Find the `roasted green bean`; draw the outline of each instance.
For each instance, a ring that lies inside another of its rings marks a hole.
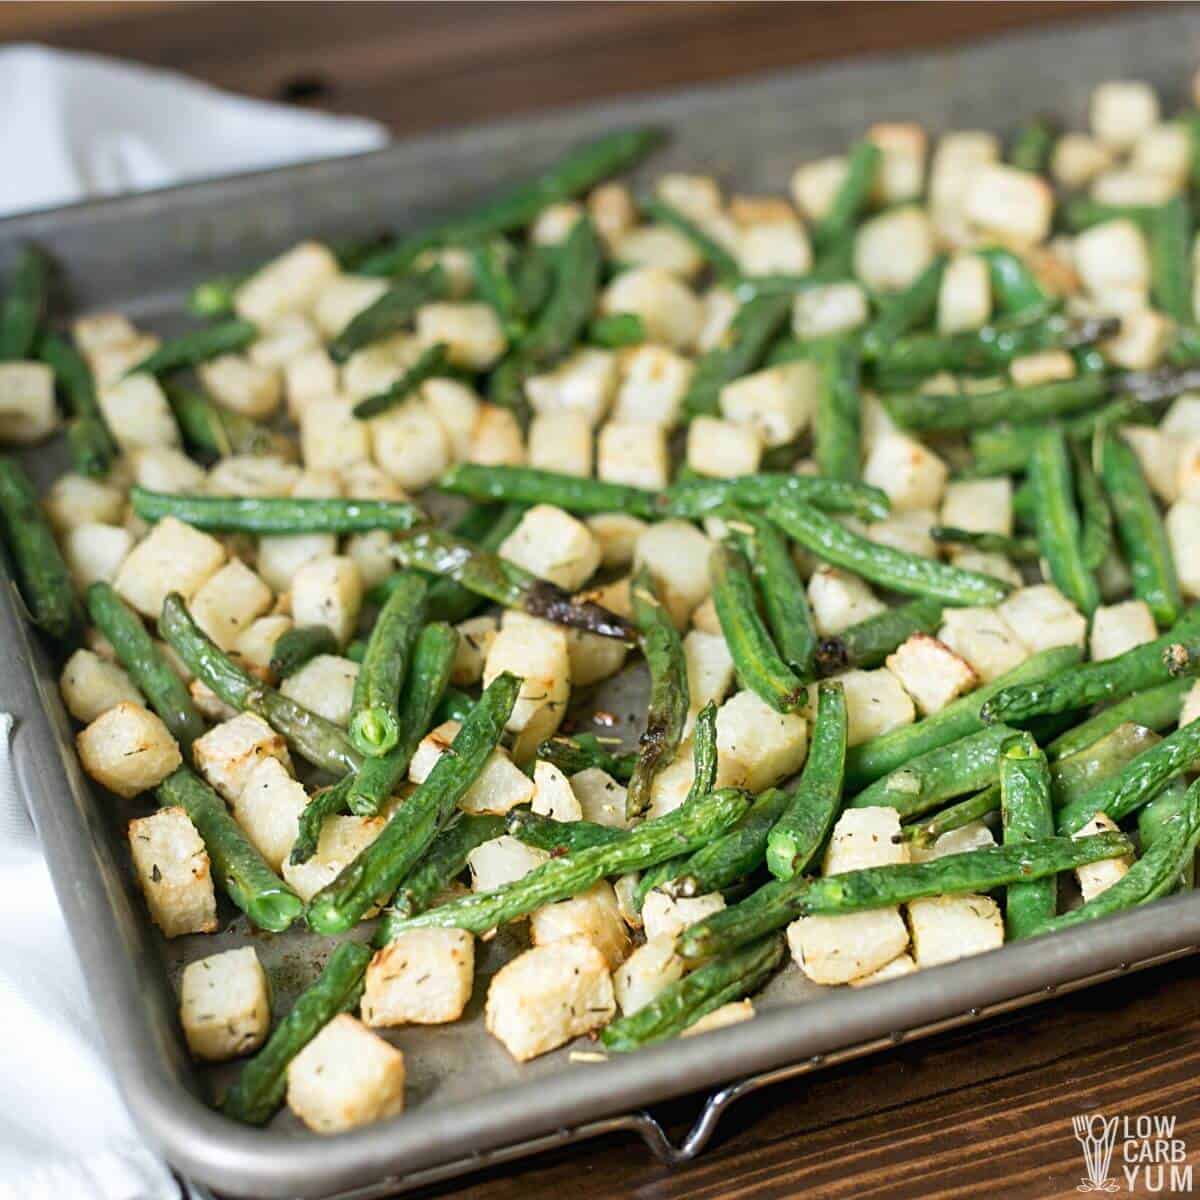
[[[1020,846],[1054,836],[1054,822],[1050,796],[1050,772],[1045,758],[1030,734],[1022,734],[1006,742],[1000,758],[1000,785],[1004,845]],[[1005,908],[1005,927],[1007,939],[1013,940],[1028,936],[1043,921],[1054,916],[1057,909],[1057,881],[1052,875],[1036,881],[1010,883],[1006,889]]]
[[[125,376],[141,373],[156,375],[194,366],[220,356],[235,353],[248,347],[259,335],[257,327],[251,322],[236,318],[170,339],[126,370]]]
[[[816,663],[821,674],[834,674],[853,667],[868,668],[878,666],[914,633],[935,633],[942,623],[943,607],[939,600],[919,598],[885,611],[849,627],[838,635],[820,640],[816,653]]]
[[[1034,445],[1029,467],[1030,477],[1034,484],[1036,526],[1042,558],[1048,565],[1052,581],[1067,598],[1090,618],[1100,603],[1099,589],[1094,576],[1083,563],[1081,551],[1081,527],[1075,501],[1073,472],[1067,441],[1061,430],[1049,426],[1040,433]]]

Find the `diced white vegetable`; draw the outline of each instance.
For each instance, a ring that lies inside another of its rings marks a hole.
[[[616,1012],[612,981],[603,954],[585,937],[572,937],[529,950],[510,962],[493,977],[488,993],[485,1018],[487,1030],[497,1038],[517,1061],[526,1061],[606,1024]]]
[[[1128,872],[1133,861],[1128,855],[1082,865],[1074,870],[1084,902],[1090,901],[1116,883]],[[1072,837],[1076,839],[1102,833],[1118,831],[1118,826],[1105,813],[1099,812]]]
[[[835,824],[823,862],[823,875],[836,875],[860,869],[905,863],[909,861],[909,843],[901,839],[899,814],[895,809],[887,807],[866,807],[845,809]]]
[[[1066,188],[1075,189],[1083,188],[1113,164],[1112,151],[1101,142],[1083,133],[1069,132],[1059,137],[1055,144],[1051,162],[1051,173],[1057,183]]]
[[[642,914],[646,937],[650,940],[667,937],[675,938],[687,928],[726,908],[724,897],[719,892],[688,898],[671,898],[664,892],[655,889],[650,891],[644,900]]]
[[[832,156],[804,164],[796,169],[791,177],[790,190],[796,205],[810,221],[818,221],[828,213],[846,176],[848,165],[845,156]]]
[[[571,682],[574,687],[585,687],[615,675],[626,662],[629,646],[623,641],[572,628],[566,630]],[[625,579],[603,587],[580,593],[579,599],[596,603],[622,615],[629,615],[622,610],[622,593],[627,596],[629,580]]]
[[[629,954],[631,941],[619,911],[613,887],[605,880],[600,880],[589,889],[574,897],[541,907],[530,915],[530,932],[534,946],[543,946],[578,936],[586,938],[601,952],[610,970],[616,970]]]
[[[1176,484],[1178,497],[1192,501],[1200,500],[1200,437],[1193,437],[1178,443],[1178,451],[1176,473]]]
[[[327,399],[315,399],[307,404],[300,415],[301,449],[303,460],[307,468],[336,470],[370,458],[370,431],[368,423],[353,417],[353,402],[339,397]]]
[[[614,419],[622,421],[646,422],[672,429],[678,420],[680,404],[691,380],[694,365],[687,358],[665,347],[647,344],[633,348],[619,358],[621,380],[617,393]]]
[[[520,426],[513,412],[498,405],[480,403],[475,426],[472,432],[467,461],[483,465],[522,465],[525,460],[525,449]]]
[[[89,775],[107,789],[129,799],[156,786],[183,762],[178,745],[161,719],[139,703],[124,701],[102,713],[77,735],[76,744],[83,766]]]
[[[895,675],[885,668],[874,670],[851,670],[839,676],[845,690],[848,719],[847,745],[854,746],[913,722],[917,718],[913,701]]]
[[[1146,481],[1159,497],[1169,504],[1178,498],[1179,462],[1181,443],[1161,430],[1149,426],[1125,425],[1120,428],[1121,435],[1135,453]]]
[[[720,408],[726,420],[756,430],[765,446],[774,447],[793,441],[811,422],[821,386],[819,370],[813,362],[801,361],[763,370],[744,376],[722,388],[719,396]]]
[[[503,747],[497,747],[489,756],[478,777],[459,802],[459,807],[470,813],[494,813],[502,815],[518,805],[528,803],[534,795],[535,783],[515,765]],[[409,765],[408,776],[413,783],[422,783],[427,779],[435,764],[449,749],[461,726],[455,721],[447,721],[438,726],[423,738]]]
[[[264,326],[287,313],[307,310],[316,300],[321,291],[337,278],[339,271],[336,260],[330,250],[320,243],[310,241],[301,243],[257,270],[254,275],[237,289],[233,300],[238,316]]]
[[[612,182],[598,186],[588,195],[587,208],[599,235],[610,244],[635,224],[637,219],[637,211],[629,189],[624,183]]]
[[[319,331],[308,317],[299,313],[290,313],[282,316],[272,323],[248,349],[247,354],[255,365],[272,370],[282,370],[290,362],[320,347],[321,339]]]
[[[363,1021],[369,1026],[384,1027],[412,1024],[430,1025],[447,1023],[460,1019],[472,994],[474,968],[474,937],[463,929],[411,929],[399,934],[373,957],[367,969],[362,1004]]]
[[[1020,572],[1014,564],[1002,554],[974,550],[967,548],[956,548],[951,550],[950,560],[953,565],[962,569],[992,576],[1017,588],[1023,585],[1024,580]]]
[[[1005,237],[1021,245],[1030,245],[1044,240],[1049,232],[1054,205],[1054,191],[1039,175],[1013,167],[1000,164],[988,164],[979,171],[969,186],[965,199],[965,213],[969,220],[987,232]]]
[[[279,872],[298,835],[299,820],[309,800],[303,785],[293,778],[278,757],[265,757],[253,767],[232,803],[233,816],[251,842],[274,871]]]
[[[187,600],[191,599],[205,582],[221,567],[226,557],[225,549],[216,539],[171,517],[166,517],[157,523],[146,538],[132,549],[121,565],[114,583],[116,591],[144,616],[157,619],[164,599],[171,592],[178,592]]]
[[[335,1017],[303,1048],[287,1067],[287,1102],[290,1109],[315,1133],[338,1133],[402,1113],[404,1105],[405,1066],[403,1054],[346,1012]]]
[[[745,998],[739,1001],[730,1001],[707,1013],[688,1026],[678,1035],[682,1038],[691,1037],[717,1030],[752,1019],[756,1013],[751,998]]]
[[[924,862],[977,849],[986,848],[996,845],[995,837],[989,827],[981,820],[976,820],[941,835],[928,847],[912,844],[910,850],[911,862]]]
[[[453,365],[473,370],[485,370],[498,360],[506,348],[507,340],[495,310],[483,303],[443,303],[428,304],[418,310],[416,324],[418,337],[422,345],[428,347],[438,343],[445,344],[448,358]]]
[[[683,648],[687,670],[689,693],[689,710],[685,733],[689,733],[700,710],[710,702],[721,703],[734,685],[734,663],[724,636],[707,634],[694,629],[683,638]]]
[[[1030,652],[1003,615],[997,609],[986,607],[946,608],[938,638],[966,661],[978,675],[981,682],[986,684],[1014,669],[1029,657]]]
[[[913,699],[923,716],[939,711],[959,696],[973,689],[979,682],[976,672],[966,661],[937,639],[922,632],[910,636],[897,650],[887,657],[886,666],[900,681],[903,687]]]
[[[773,274],[806,274],[812,267],[812,250],[807,234],[798,220],[793,216],[788,218],[754,222],[741,228],[737,256],[742,272],[749,276]]]
[[[659,198],[693,220],[702,220],[720,212],[723,202],[720,188],[714,177],[674,172],[668,172],[658,178],[655,184],[655,192]]]
[[[851,282],[836,282],[798,291],[793,304],[792,331],[798,339],[812,339],[849,332],[865,324],[869,316],[869,306],[866,294],[859,284]]]
[[[123,313],[115,312],[97,312],[75,319],[71,327],[72,337],[81,354],[87,357],[98,351],[128,343],[138,337],[138,331]]]
[[[907,906],[915,962],[920,970],[1000,947],[1004,941],[1003,920],[997,902],[988,896],[964,894],[933,897],[910,902]]]
[[[570,776],[570,783],[580,808],[582,819],[615,828],[627,828],[629,823],[626,817],[626,803],[627,789],[601,768],[593,767]]]
[[[1172,180],[1179,187],[1190,168],[1192,155],[1188,128],[1181,122],[1168,122],[1155,126],[1141,135],[1133,148],[1129,166],[1142,174],[1162,176]]]
[[[604,292],[601,303],[604,311],[611,314],[632,313],[641,316],[649,341],[662,343],[679,350],[688,350],[695,344],[704,320],[704,308],[691,290],[668,271],[652,267],[643,267],[626,271],[617,276]]]
[[[1172,505],[1165,518],[1165,525],[1174,560],[1182,589],[1190,596],[1200,597],[1200,503],[1185,500],[1181,500]]]
[[[952,259],[944,271],[939,291],[937,321],[939,331],[946,334],[977,329],[986,322],[991,313],[992,299],[988,267],[982,258],[972,254],[959,254]]]
[[[935,251],[933,230],[928,218],[920,208],[906,206],[872,218],[859,227],[854,244],[854,274],[871,291],[885,292],[898,291],[908,286],[932,261]]]
[[[386,823],[385,817],[363,817],[348,815],[335,815],[325,819],[314,855],[302,864],[293,864],[288,857],[283,862],[281,870],[284,879],[301,898],[307,902],[319,891],[333,881],[349,863],[377,837]]]
[[[502,672],[508,671],[522,679],[522,686],[506,727],[511,732],[519,734],[526,753],[514,748],[519,761],[531,756],[539,742],[555,733],[565,714],[570,688],[570,670],[565,631],[559,626],[532,618],[515,621],[506,620],[488,652],[483,677],[485,688]]]
[[[358,567],[364,589],[369,590],[387,579],[395,571],[395,561],[392,555],[393,536],[389,530],[377,529],[347,537],[345,544],[345,553]]]
[[[456,626],[459,637],[455,660],[451,672],[451,682],[460,687],[467,687],[478,683],[482,676],[484,663],[489,649],[499,629],[499,622],[495,616],[483,615],[463,621]]]
[[[241,355],[227,354],[200,364],[197,370],[203,386],[216,403],[229,410],[256,419],[269,418],[278,409],[282,393],[280,377],[276,370],[261,366]]]
[[[578,412],[567,411],[537,415],[530,422],[528,438],[528,465],[534,468],[588,478],[593,471],[593,444],[592,431],[585,417]]]
[[[193,617],[202,630],[221,648],[228,651],[233,649],[240,634],[257,618],[267,612],[274,600],[271,590],[258,575],[238,559],[233,559],[208,579],[195,594],[189,607]]]
[[[1010,363],[1009,370],[1013,383],[1020,387],[1027,387],[1074,378],[1076,374],[1075,360],[1066,351],[1048,350],[1019,357]]]
[[[111,344],[85,355],[97,387],[103,389],[120,382],[129,372],[151,354],[159,349],[162,343],[160,338],[151,334],[137,334],[130,340]]]
[[[907,953],[903,953],[884,966],[873,972],[850,981],[850,986],[855,987],[870,986],[915,973],[917,967],[911,956]]]
[[[661,935],[649,939],[630,954],[614,973],[613,980],[615,997],[626,1017],[644,1007],[663,990],[683,977],[685,965],[675,949],[675,935]]]
[[[359,664],[340,656],[321,654],[311,659],[281,683],[280,689],[283,694],[342,728],[348,727],[354,686],[359,670]]]
[[[927,137],[923,128],[914,122],[899,123],[880,123],[869,127],[866,137],[884,152],[876,180],[876,196],[885,206],[917,198],[922,191],[927,150]]]
[[[353,559],[345,556],[330,556],[307,563],[297,570],[291,581],[291,601],[292,615],[297,625],[321,625],[329,629],[341,645],[347,643],[354,634],[363,598],[361,573]]]
[[[62,540],[62,552],[75,586],[82,592],[92,583],[97,581],[112,582],[126,557],[133,548],[135,538],[123,527],[99,524],[84,524],[67,531]]]
[[[205,489],[209,494],[265,498],[282,497],[291,494],[301,481],[302,473],[298,467],[275,456],[238,455],[221,459],[208,474]]]
[[[597,475],[601,480],[659,491],[669,484],[670,460],[665,429],[656,424],[613,419],[604,425],[599,433],[597,445]]]
[[[722,771],[732,771],[738,763],[744,770],[744,786],[755,794],[794,774],[803,764],[807,750],[807,721],[796,713],[778,714],[751,691],[740,691],[722,704],[717,715],[717,742],[719,759],[727,757],[731,762],[722,766]]]
[[[1072,645],[1083,646],[1087,629],[1087,620],[1059,590],[1050,585],[1039,585],[1014,591],[998,607],[998,612],[1033,654],[1052,647]]]
[[[278,593],[285,593],[290,590],[293,579],[299,570],[307,564],[332,557],[337,552],[337,535],[318,534],[271,535],[259,537],[256,566],[259,573],[267,584]]]
[[[270,1027],[270,997],[267,977],[253,947],[242,947],[213,955],[191,962],[184,969],[180,984],[180,1019],[189,1050],[194,1058],[206,1061],[222,1061],[248,1054],[263,1044]]]
[[[710,593],[708,562],[712,547],[710,540],[689,521],[669,520],[650,525],[638,540],[635,553],[635,564],[647,568],[653,579],[657,595],[666,606],[677,628],[685,629],[690,614]]]
[[[582,819],[582,809],[570,782],[562,771],[551,763],[539,760],[535,763],[533,779],[535,790],[531,805],[532,812],[560,821],[574,821]]]
[[[467,857],[471,873],[473,890],[477,892],[489,891],[519,879],[549,860],[549,855],[544,851],[528,846],[507,834],[482,844],[471,851]]]
[[[1179,728],[1195,720],[1200,719],[1200,680],[1187,692],[1179,717]]]
[[[43,363],[28,361],[0,362],[0,442],[12,444],[29,444],[47,437],[54,432],[58,424],[58,415],[55,403],[53,370]]]
[[[1120,334],[1103,342],[1101,349],[1110,363],[1129,370],[1147,370],[1157,365],[1169,347],[1174,334],[1174,323],[1166,315],[1150,309],[1122,313]]]
[[[533,244],[541,246],[555,246],[564,242],[583,213],[582,205],[572,201],[565,201],[547,205],[536,217],[530,229],[530,239]]]
[[[637,541],[647,528],[647,523],[639,518],[620,512],[597,514],[585,518],[585,523],[599,543],[601,552],[601,566],[615,568],[626,567],[632,563]]]
[[[600,563],[600,546],[586,525],[561,509],[548,504],[539,504],[526,511],[518,525],[499,547],[500,555],[524,568],[540,578],[548,580],[569,591],[577,590],[589,579]]]
[[[65,706],[74,718],[84,724],[90,724],[105,712],[121,703],[144,704],[144,698],[119,664],[107,661],[89,649],[80,649],[75,651],[67,661],[60,677],[59,686]]]
[[[414,398],[370,421],[370,440],[375,461],[405,490],[418,491],[430,485],[452,462],[452,447],[443,426],[423,402]]]
[[[208,476],[204,469],[180,450],[165,446],[157,446],[135,451],[131,456],[134,472],[134,480],[140,486],[151,490],[174,494],[197,493],[204,490]]]
[[[165,937],[214,932],[217,928],[216,904],[209,857],[202,839],[182,807],[168,807],[129,823],[128,834],[134,870],[152,919]]]
[[[421,387],[420,397],[428,410],[440,424],[447,439],[454,461],[463,461],[470,456],[473,437],[479,418],[481,403],[479,395],[460,381],[450,379],[430,379]]]
[[[312,306],[313,317],[322,335],[327,339],[333,339],[343,332],[352,319],[375,302],[388,290],[389,281],[379,278],[354,275],[336,275],[323,282]]]
[[[277,760],[286,770],[291,764],[285,739],[260,717],[252,713],[241,713],[209,730],[193,743],[192,756],[196,768],[209,784],[227,800],[233,802],[240,796],[255,768],[267,759]]]
[[[730,289],[720,286],[713,286],[702,296],[703,322],[696,341],[696,348],[700,353],[705,353],[721,344],[740,307],[737,297]]]
[[[887,605],[878,599],[864,580],[840,569],[822,564],[815,569],[808,584],[808,597],[817,630],[822,636],[831,637],[841,633],[850,626],[886,611]]]
[[[1090,639],[1090,655],[1093,661],[1116,657],[1137,646],[1154,640],[1157,636],[1157,629],[1148,605],[1142,600],[1130,600],[1116,605],[1099,607],[1093,615]]]
[[[894,906],[835,916],[812,916],[799,918],[787,927],[788,944],[794,960],[808,978],[819,984],[829,985],[845,984],[876,972],[905,951],[909,942],[908,930],[898,908]]]
[[[700,273],[704,265],[704,259],[690,240],[679,231],[669,226],[652,224],[634,227],[618,236],[612,245],[612,255],[621,266],[627,268],[654,268],[666,271],[684,280],[690,280]]]
[[[1104,296],[1116,290],[1129,289],[1144,293],[1149,286],[1150,272],[1149,252],[1144,234],[1132,220],[1118,219],[1096,225],[1078,235],[1074,242],[1075,266],[1086,289],[1095,296]]]
[[[139,373],[99,387],[97,400],[107,426],[122,450],[130,452],[145,448],[159,446],[177,447],[180,443],[179,430],[162,389],[153,376]]]
[[[586,419],[590,427],[595,428],[607,414],[617,390],[619,379],[617,355],[610,351],[586,347],[573,352],[551,371],[530,377],[525,383],[525,391],[534,413],[551,414],[565,411],[578,413]]]
[[[415,337],[404,331],[373,342],[352,354],[343,366],[341,375],[345,399],[357,402],[384,392],[401,379],[421,355],[422,347]]]
[[[124,513],[125,497],[120,489],[110,484],[72,473],[68,473],[58,477],[43,498],[42,504],[48,518],[56,531],[61,532],[81,525],[92,524],[120,525]]]
[[[1010,535],[1013,527],[1011,478],[1005,476],[993,478],[953,481],[946,485],[939,519],[943,525],[973,531]]]
[[[904,434],[891,434],[878,437],[863,470],[863,481],[879,488],[888,495],[894,511],[901,512],[917,509],[935,508],[941,500],[949,472],[942,459],[922,443]]]
[[[1148,84],[1138,81],[1109,81],[1096,87],[1092,93],[1089,109],[1089,120],[1093,133],[1102,143],[1118,151],[1129,149],[1143,135],[1159,123],[1159,101],[1154,91]]]
[[[756,426],[739,424],[709,416],[698,416],[691,421],[688,427],[686,456],[688,466],[698,474],[722,478],[732,478],[756,472],[760,465],[763,449],[762,434]]]
[[[201,716],[210,722],[217,723],[231,720],[238,715],[237,710],[225,702],[202,681],[198,679],[192,679],[187,687],[193,703]]]

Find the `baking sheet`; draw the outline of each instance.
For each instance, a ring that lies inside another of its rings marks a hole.
[[[454,1163],[469,1170],[474,1155],[719,1082],[973,1015],[979,1010],[1200,942],[1200,894],[1178,897],[1150,909],[865,990],[816,988],[791,969],[770,984],[754,1022],[600,1063],[570,1063],[565,1050],[519,1066],[481,1028],[487,978],[521,943],[511,931],[481,948],[477,985],[466,1021],[440,1029],[404,1029],[388,1035],[405,1051],[409,1077],[405,1117],[331,1140],[309,1135],[285,1112],[265,1132],[236,1126],[205,1106],[215,1080],[192,1069],[177,1030],[172,978],[189,959],[250,940],[273,976],[282,1009],[314,975],[330,943],[297,930],[278,937],[251,931],[229,912],[221,934],[165,942],[153,931],[125,863],[123,824],[144,809],[100,794],[81,776],[49,661],[20,619],[18,598],[7,588],[0,600],[0,634],[7,651],[2,703],[18,717],[14,757],[106,1032],[115,1069],[135,1117],[181,1170],[233,1196],[321,1196]],[[1183,102],[1200,40],[1200,13],[1181,5],[1091,27],[1007,38],[971,49],[835,66],[521,121],[405,143],[383,153],[0,221],[0,270],[24,238],[36,238],[68,266],[71,308],[119,307],[150,328],[169,331],[181,323],[181,299],[195,279],[245,265],[308,235],[364,234],[383,227],[409,227],[522,176],[580,138],[616,125],[651,119],[671,128],[673,145],[651,163],[651,174],[674,168],[715,172],[737,190],[784,190],[795,164],[843,146],[873,120],[918,118],[932,130],[974,127],[1008,131],[1023,117],[1048,109],[1079,123],[1093,84],[1111,77],[1145,78],[1156,84],[1169,109]],[[43,480],[60,468],[49,452],[30,459]],[[641,708],[618,697],[600,702],[622,716]]]

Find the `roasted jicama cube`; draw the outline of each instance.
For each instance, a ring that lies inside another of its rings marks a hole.
[[[77,735],[76,745],[85,770],[106,789],[129,799],[156,786],[181,764],[182,758],[178,744],[160,718],[139,703],[123,701],[102,713]]]
[[[267,977],[253,947],[244,947],[208,956],[188,964],[183,971],[180,986],[180,1020],[190,1052],[195,1058],[207,1061],[222,1061],[251,1053],[264,1042],[270,1026],[270,995]]]
[[[210,861],[202,839],[182,807],[168,807],[129,823],[128,836],[134,869],[152,918],[165,937],[214,932],[218,926]]]
[[[366,1025],[380,1027],[414,1024],[430,1025],[451,1022],[460,1018],[472,993],[474,965],[474,937],[461,929],[413,929],[399,934],[376,954],[367,968],[361,1015]]]

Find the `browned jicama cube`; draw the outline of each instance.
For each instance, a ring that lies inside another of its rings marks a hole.
[[[189,964],[183,971],[180,992],[180,1017],[189,1049],[195,1058],[210,1061],[222,1061],[249,1053],[261,1046],[270,1028],[270,995],[267,977],[253,947],[244,947],[212,955]]]
[[[216,905],[209,856],[199,835],[182,807],[170,807],[129,822],[128,835],[134,868],[152,918],[167,938],[192,933],[214,932],[217,928]]]
[[[122,701],[102,714],[77,735],[76,742],[81,761],[90,776],[109,790],[128,799],[154,787],[181,764],[182,759],[178,745],[161,719],[138,703]]]
[[[462,1015],[472,991],[474,963],[474,937],[464,930],[430,928],[405,931],[375,954],[367,970],[362,1007],[363,1020],[369,1025],[438,1024],[455,1021]]]

